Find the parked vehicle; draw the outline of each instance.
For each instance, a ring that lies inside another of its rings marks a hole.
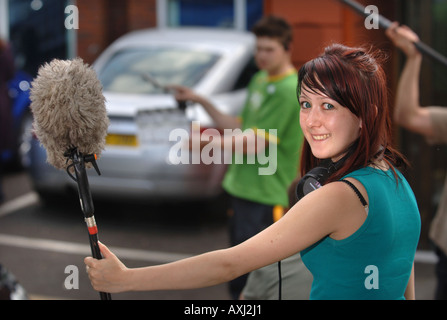
[[[8,92],[11,99],[11,104],[13,120],[13,124],[12,129],[15,142],[12,149],[3,151],[0,155],[0,161],[4,163],[9,168],[20,168],[30,163],[22,163],[23,155],[27,152],[27,148],[29,145],[29,137],[24,136],[30,132],[26,129],[30,126],[32,120],[29,107],[31,102],[29,98],[32,78],[30,75],[23,71],[19,70],[8,84]]]
[[[103,86],[110,123],[107,139],[107,145],[98,163],[102,175],[98,176],[94,170],[89,170],[89,179],[92,195],[113,198],[160,200],[202,200],[214,198],[222,193],[221,182],[226,168],[225,164],[172,164],[169,158],[169,152],[178,141],[169,141],[169,134],[176,129],[191,130],[191,123],[198,121],[202,130],[213,127],[212,120],[200,105],[179,106],[172,93],[163,89],[164,85],[175,84],[185,85],[206,96],[223,112],[234,115],[239,113],[246,99],[246,87],[256,68],[253,59],[255,40],[251,33],[231,30],[193,28],[189,29],[155,29],[132,32],[119,39],[106,49],[93,65]],[[44,196],[77,188],[75,184],[64,171],[54,169],[46,163],[46,153],[34,136],[27,153],[31,176],[37,191]]]

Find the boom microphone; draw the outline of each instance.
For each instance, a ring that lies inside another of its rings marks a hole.
[[[417,41],[419,42],[414,42],[415,47],[423,54],[424,54],[443,65],[447,67],[447,58],[426,44],[421,41]],[[365,6],[362,5],[352,0],[338,0],[341,2],[352,8],[354,10],[359,14],[367,17],[371,13],[365,12]],[[379,26],[386,30],[389,28],[392,22],[390,20],[379,14],[378,19]]]
[[[94,215],[94,208],[88,181],[86,168],[93,166],[100,175],[99,169],[96,163],[97,156],[104,148],[109,121],[105,106],[105,99],[102,93],[102,86],[94,70],[90,68],[79,58],[72,60],[54,60],[40,68],[37,77],[32,83],[31,96],[31,110],[34,116],[34,130],[41,143],[47,151],[47,161],[58,169],[65,169],[69,175],[77,184],[80,203],[88,231],[92,256],[97,259],[103,259],[98,245],[98,230]],[[112,300],[109,293],[100,292],[101,300]]]
[[[105,139],[109,122],[105,106],[105,99],[102,93],[102,86],[96,75],[95,71],[83,63],[82,59],[78,58],[73,60],[53,60],[40,68],[36,79],[32,82],[31,95],[31,110],[34,116],[34,128],[36,136],[47,151],[47,161],[57,169],[67,169],[67,160],[64,154],[71,149],[75,148],[84,155],[91,154],[99,155],[105,147]],[[91,163],[87,163],[87,167],[91,168]]]

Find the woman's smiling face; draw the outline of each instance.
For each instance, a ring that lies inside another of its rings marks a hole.
[[[348,148],[360,135],[361,123],[361,119],[354,115],[348,108],[344,107],[334,100],[319,92],[314,92],[310,90],[304,85],[301,90],[299,101],[301,106],[300,117],[300,124],[305,137],[309,144],[313,154],[316,158],[323,159],[330,158],[334,161],[338,160],[346,153]]]

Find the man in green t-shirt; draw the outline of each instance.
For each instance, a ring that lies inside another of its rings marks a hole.
[[[258,233],[281,217],[288,205],[287,189],[297,174],[303,136],[299,124],[299,106],[296,93],[297,81],[297,72],[291,61],[290,47],[292,40],[292,31],[290,25],[281,18],[269,16],[263,18],[254,25],[253,32],[256,37],[256,47],[255,60],[260,70],[250,81],[246,103],[239,117],[224,114],[215,108],[209,100],[184,87],[175,87],[177,100],[188,100],[201,104],[212,118],[218,128],[227,130],[233,129],[233,134],[228,136],[224,135],[219,143],[223,147],[230,147],[233,152],[233,159],[224,178],[223,187],[231,197],[230,240],[233,247]],[[237,299],[245,284],[247,275],[230,282],[230,290],[233,298]],[[239,134],[234,134],[239,129]]]

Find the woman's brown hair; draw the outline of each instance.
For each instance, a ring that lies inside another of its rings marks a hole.
[[[392,146],[392,132],[391,117],[388,102],[388,92],[386,78],[384,71],[374,54],[362,48],[351,48],[337,43],[326,48],[323,54],[303,65],[299,71],[298,95],[304,85],[307,90],[326,95],[348,109],[362,121],[362,127],[359,137],[349,150],[351,154],[340,169],[329,178],[328,182],[337,180],[350,172],[369,165],[377,158],[383,159],[394,172],[394,167],[401,167],[407,165],[406,159]],[[303,175],[322,161],[313,156],[308,143],[304,141],[301,156],[301,174]]]

